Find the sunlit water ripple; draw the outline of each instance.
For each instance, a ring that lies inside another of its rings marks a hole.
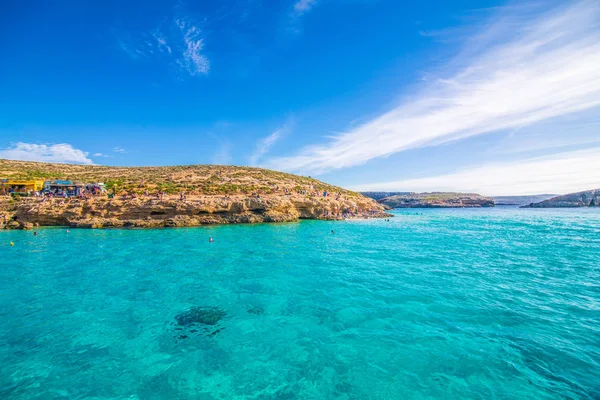
[[[491,210],[402,210],[388,222],[383,220],[223,226],[204,228],[152,230],[87,230],[41,229],[35,238],[31,232],[0,232],[0,399],[373,399],[600,399],[600,210],[523,210],[499,207]],[[190,307],[210,307],[223,312],[208,323],[178,324]]]

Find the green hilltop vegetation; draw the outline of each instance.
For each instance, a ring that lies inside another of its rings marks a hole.
[[[266,169],[250,167],[207,165],[195,165],[148,167],[122,167],[90,165],[43,163],[0,159],[0,178],[32,180],[49,180],[54,179],[69,180],[87,183],[96,182],[104,182],[107,188],[118,193],[141,193],[145,191],[163,191],[169,194],[184,192],[191,195],[243,195],[280,193],[286,189],[292,191],[320,192],[327,191],[333,193],[339,192],[349,197],[361,196],[357,193],[325,183],[314,178],[295,175]]]

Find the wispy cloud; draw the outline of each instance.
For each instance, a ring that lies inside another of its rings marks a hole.
[[[286,124],[278,128],[269,135],[259,140],[257,144],[255,149],[250,158],[250,164],[255,165],[268,153],[275,143],[279,140],[284,136],[289,133],[291,123],[286,123]]]
[[[111,158],[114,156],[107,155],[100,152],[98,152],[93,154],[93,157],[98,157]]]
[[[200,74],[208,74],[210,67],[209,59],[202,53],[204,46],[204,40],[201,36],[201,30],[188,21],[182,20],[175,20],[183,36],[183,40],[185,45],[181,56],[177,61],[178,64],[192,76]]]
[[[58,144],[39,144],[19,142],[9,147],[0,151],[0,158],[13,160],[32,161],[59,163],[69,163],[92,164],[92,160],[88,157],[88,153],[75,148],[71,145],[66,143]]]
[[[117,146],[113,148],[113,152],[123,154],[128,152],[123,148],[119,146]]]
[[[286,27],[288,31],[294,34],[298,34],[302,32],[302,27],[301,22],[303,17],[308,13],[317,5],[318,1],[316,0],[296,0],[293,4],[292,8],[288,15],[286,23]]]
[[[201,29],[190,19],[181,18],[172,20],[164,29],[157,29],[152,32],[142,33],[136,35],[128,34],[117,38],[117,46],[134,60],[163,60],[190,76],[207,75],[210,69],[210,61],[203,52],[205,44]]]
[[[165,37],[160,31],[156,31],[153,36],[156,42],[157,48],[158,46],[159,51],[164,52],[165,50],[168,54],[172,54],[172,50],[167,41]]]
[[[295,2],[294,7],[294,15],[298,17],[303,15],[310,11],[317,3],[317,0],[299,0]]]
[[[540,121],[600,105],[600,3],[593,1],[580,1],[533,16],[528,11],[526,18],[522,15],[504,16],[492,24],[490,30],[477,35],[479,42],[471,49],[460,51],[462,59],[448,64],[446,72],[440,74],[449,77],[437,79],[406,97],[398,106],[363,124],[333,137],[329,143],[307,147],[294,156],[271,159],[269,165],[274,168],[307,172],[319,172],[363,164],[374,158],[386,156],[413,148],[436,145],[450,141],[501,130],[522,127]],[[456,65],[463,65],[457,71]]]
[[[401,180],[362,185],[358,185],[353,189],[367,191],[449,191],[472,192],[488,195],[519,195],[549,193],[567,193],[600,188],[600,146],[592,149],[560,153],[549,156],[535,158],[509,163],[495,163],[476,167],[450,174],[414,179]]]
[[[130,57],[135,60],[139,59],[142,57],[146,57],[146,53],[132,42],[130,39],[121,38],[117,38],[117,46]]]

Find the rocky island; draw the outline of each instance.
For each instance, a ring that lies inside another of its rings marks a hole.
[[[384,198],[392,196],[401,195],[407,195],[412,193],[410,192],[377,192],[369,191],[367,192],[361,192],[361,194],[365,196],[373,199],[378,201]]]
[[[558,196],[542,201],[523,206],[523,208],[564,208],[587,207],[600,207],[600,189],[596,189],[594,190],[590,190]]]
[[[436,192],[430,193],[413,193],[389,196],[376,200],[380,203],[392,208],[454,208],[477,207],[494,207],[495,203],[493,198],[471,193]]]
[[[496,206],[504,205],[509,206],[522,206],[543,201],[557,196],[556,194],[541,194],[537,195],[531,195],[509,196],[494,196],[494,199]]]
[[[94,228],[111,227],[172,227],[235,223],[284,222],[302,219],[321,219],[334,220],[352,218],[367,218],[390,217],[384,212],[385,206],[358,193],[322,182],[317,179],[257,168],[229,166],[199,165],[164,167],[120,167],[61,164],[0,160],[0,176],[5,194],[0,197],[0,225],[5,228],[26,229],[36,226],[64,226]],[[18,179],[22,182],[44,182],[60,179],[70,182],[102,182],[102,192],[91,194],[85,190],[76,196],[52,196],[42,192],[8,193],[6,186]]]

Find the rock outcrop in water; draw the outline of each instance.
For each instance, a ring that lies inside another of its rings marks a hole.
[[[358,193],[324,183],[316,179],[256,168],[225,166],[138,167],[134,168],[54,164],[0,160],[0,176],[16,179],[57,178],[90,182],[104,182],[115,197],[95,196],[88,199],[78,198],[62,199],[20,198],[0,197],[0,226],[14,228],[31,228],[35,223],[44,226],[64,226],[94,228],[111,227],[176,227],[236,223],[281,222],[296,221],[300,219],[329,219],[389,217],[383,205]]]
[[[596,190],[591,190],[574,193],[558,196],[539,202],[529,204],[523,208],[565,208],[588,207],[600,207],[600,189],[594,189]]]
[[[436,192],[430,193],[412,193],[408,194],[391,196],[380,199],[378,202],[393,208],[453,208],[476,207],[494,207],[495,203],[493,198],[470,193]]]

